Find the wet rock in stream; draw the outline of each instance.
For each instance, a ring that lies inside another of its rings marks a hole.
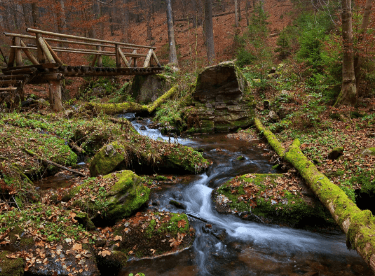
[[[215,203],[215,209],[220,213],[227,213],[234,214],[243,219],[264,223],[277,223],[294,227],[319,226],[334,226],[335,224],[329,213],[321,203],[313,198],[305,191],[306,189],[300,181],[286,174],[248,174],[236,177],[222,185],[213,191],[212,196]]]

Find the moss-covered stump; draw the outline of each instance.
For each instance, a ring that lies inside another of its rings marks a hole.
[[[0,214],[0,244],[6,246],[12,253],[6,254],[6,259],[17,259],[21,258],[25,265],[24,271],[28,271],[33,275],[53,275],[53,273],[58,271],[60,275],[99,275],[94,255],[91,251],[90,243],[93,243],[93,236],[82,227],[75,218],[78,213],[71,211],[67,211],[60,207],[55,207],[42,204],[34,204],[20,211],[15,209]]]
[[[252,124],[254,117],[254,101],[249,84],[238,67],[232,62],[226,62],[206,68],[198,77],[195,89],[192,95],[192,106],[187,107],[184,111],[184,119],[187,123],[187,132],[202,132],[206,133],[219,132],[226,132],[242,128],[246,128]]]
[[[319,201],[310,196],[306,196],[306,192],[302,193],[306,188],[302,186],[299,180],[282,174],[249,174],[237,177],[225,183],[220,187],[213,191],[213,197],[217,211],[223,213],[233,213],[238,215],[242,218],[257,221],[271,223],[279,223],[295,227],[322,226],[333,226],[335,224],[329,213]]]
[[[87,180],[81,185],[77,185],[70,189],[68,193],[61,199],[66,202],[66,207],[78,207],[82,210],[88,213],[94,223],[101,225],[107,225],[113,223],[118,220],[131,215],[149,200],[150,189],[147,185],[149,180],[143,177],[140,177],[131,171],[125,170],[101,177],[93,178]]]
[[[35,187],[27,176],[21,172],[21,169],[9,163],[9,161],[5,160],[1,162],[0,158],[0,193],[9,201],[15,201],[21,209],[25,204],[34,202],[39,201],[40,197]],[[6,205],[1,207],[0,209],[11,207]]]
[[[83,111],[86,110],[94,112],[96,114],[103,113],[109,115],[121,114],[129,112],[134,113],[140,113],[140,114],[148,112],[147,107],[147,106],[132,102],[126,102],[122,103],[87,103],[79,110]]]
[[[8,258],[6,257],[11,255],[11,252],[7,251],[0,251],[0,276],[22,276],[24,273],[24,269],[25,261],[21,258]]]
[[[175,253],[188,248],[192,245],[195,237],[195,232],[193,228],[189,226],[189,222],[186,215],[166,212],[148,212],[144,213],[137,213],[135,216],[120,222],[115,226],[106,241],[105,245],[97,249],[98,261],[99,267],[110,267],[115,271],[121,269],[128,259],[138,259],[155,258]]]
[[[54,166],[45,164],[38,161],[38,158],[46,159],[65,166],[74,165],[77,161],[77,156],[70,148],[64,140],[53,135],[43,132],[39,129],[29,129],[11,125],[0,122],[0,160],[7,160],[14,165],[19,168],[21,172],[29,176],[34,176],[46,168],[52,171],[57,171]],[[27,153],[25,149],[35,153],[35,157]]]
[[[130,93],[131,93],[133,98],[139,103],[146,104],[153,102],[171,88],[171,82],[170,77],[166,76],[162,74],[157,74],[155,75],[147,75],[143,76],[139,75],[136,75],[133,80]]]
[[[175,173],[198,173],[206,169],[210,164],[207,160],[203,158],[202,154],[189,147],[175,144],[170,144],[163,141],[155,141],[147,137],[137,136],[130,140],[119,140],[103,147],[94,157],[90,163],[90,170],[91,176],[104,175],[117,170],[126,169],[130,169],[134,170],[138,173],[153,174],[156,172]]]

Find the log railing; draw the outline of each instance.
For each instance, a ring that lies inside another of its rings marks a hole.
[[[111,41],[57,33],[27,28],[27,32],[36,35],[29,35],[9,33],[4,33],[7,37],[12,37],[12,42],[7,68],[22,67],[22,51],[33,65],[52,64],[59,66],[64,64],[62,60],[58,57],[57,53],[62,52],[81,54],[94,55],[94,58],[90,66],[103,67],[102,56],[115,56],[116,68],[136,68],[138,63],[139,59],[144,59],[143,68],[156,67],[161,67],[158,59],[154,51],[157,48],[150,46],[139,45],[127,43]],[[62,47],[52,46],[51,43],[57,43],[61,44],[82,45],[91,48],[84,48]],[[26,44],[23,40],[26,39],[31,40],[32,43]],[[36,56],[31,52],[36,50]],[[140,53],[143,49],[147,53]]]

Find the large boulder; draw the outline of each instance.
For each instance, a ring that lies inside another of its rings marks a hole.
[[[146,137],[138,136],[132,142],[121,140],[114,142],[103,147],[94,157],[91,161],[89,169],[92,176],[105,175],[114,171],[126,169],[132,169],[138,173],[147,174],[152,174],[156,171],[167,173],[199,173],[208,167],[210,163],[198,152],[189,147],[175,144],[171,144],[160,141],[155,141]]]
[[[158,75],[135,76],[132,85],[131,89],[131,93],[133,97],[138,103],[147,104],[154,101],[161,96],[167,91],[171,88],[171,83],[167,76],[160,74],[156,74]]]
[[[226,132],[247,127],[252,123],[254,115],[254,100],[248,83],[239,68],[232,62],[225,62],[217,65],[206,68],[198,77],[195,89],[192,96],[192,106],[186,108],[185,112],[185,119],[187,123],[188,132]]]

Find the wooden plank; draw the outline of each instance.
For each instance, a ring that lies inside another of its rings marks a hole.
[[[119,53],[122,59],[127,67],[131,67],[131,63],[129,62],[124,54],[121,49],[117,49],[119,50]]]
[[[0,88],[0,91],[16,91],[17,89],[17,87],[8,87],[4,88]]]
[[[51,32],[39,30],[31,28],[27,28],[26,31],[29,32],[39,34],[43,34],[47,35],[60,37],[67,38],[71,38],[79,40],[95,42],[106,43],[113,44],[117,44],[125,46],[135,47],[139,48],[156,49],[155,47],[149,46],[138,45],[127,43],[119,42],[104,40],[97,39],[91,38],[82,37],[73,35],[69,35]]]
[[[37,70],[38,69],[31,67],[33,68],[24,68],[13,70],[3,70],[3,72],[5,75],[9,75],[9,74],[13,75],[28,74],[32,74],[36,72]]]
[[[45,44],[50,52],[55,62],[59,64],[59,65],[63,65],[63,62],[61,60],[53,50],[49,44],[44,40],[46,39],[41,38],[43,39]]]
[[[144,63],[143,67],[146,68],[150,66],[150,62],[152,55],[152,51],[154,50],[150,49],[148,53],[144,62]]]
[[[162,67],[154,51],[152,51],[152,55],[154,60],[158,66],[158,67]]]
[[[15,56],[16,66],[22,66],[23,62],[22,61],[22,56],[21,51],[20,49],[16,49],[15,52]],[[21,46],[20,39],[19,37],[15,37],[15,46]]]
[[[50,38],[43,38],[47,41],[60,42],[71,44],[75,44],[93,46],[99,46],[111,48],[115,48],[115,46],[113,45],[98,44],[94,43],[89,43],[77,41],[67,40],[58,39]],[[18,36],[18,37],[28,39],[32,39],[36,40],[36,38],[35,36],[10,33],[4,32],[4,35],[7,36],[15,37]],[[121,46],[121,49],[129,49],[133,50],[135,49],[139,49],[139,47],[133,47]],[[110,42],[113,43],[115,42]]]
[[[56,62],[53,57],[46,44],[43,38],[41,37],[39,37],[38,40],[38,42],[40,46],[41,47],[43,52],[47,59],[50,63],[54,63]]]
[[[94,67],[97,59],[98,55],[94,55],[94,58],[91,64],[92,67]]]
[[[35,65],[39,65],[39,62],[38,61],[34,56],[29,50],[30,49],[21,49],[23,50],[25,54],[31,62]],[[26,45],[21,39],[20,43],[22,47],[26,47]]]

